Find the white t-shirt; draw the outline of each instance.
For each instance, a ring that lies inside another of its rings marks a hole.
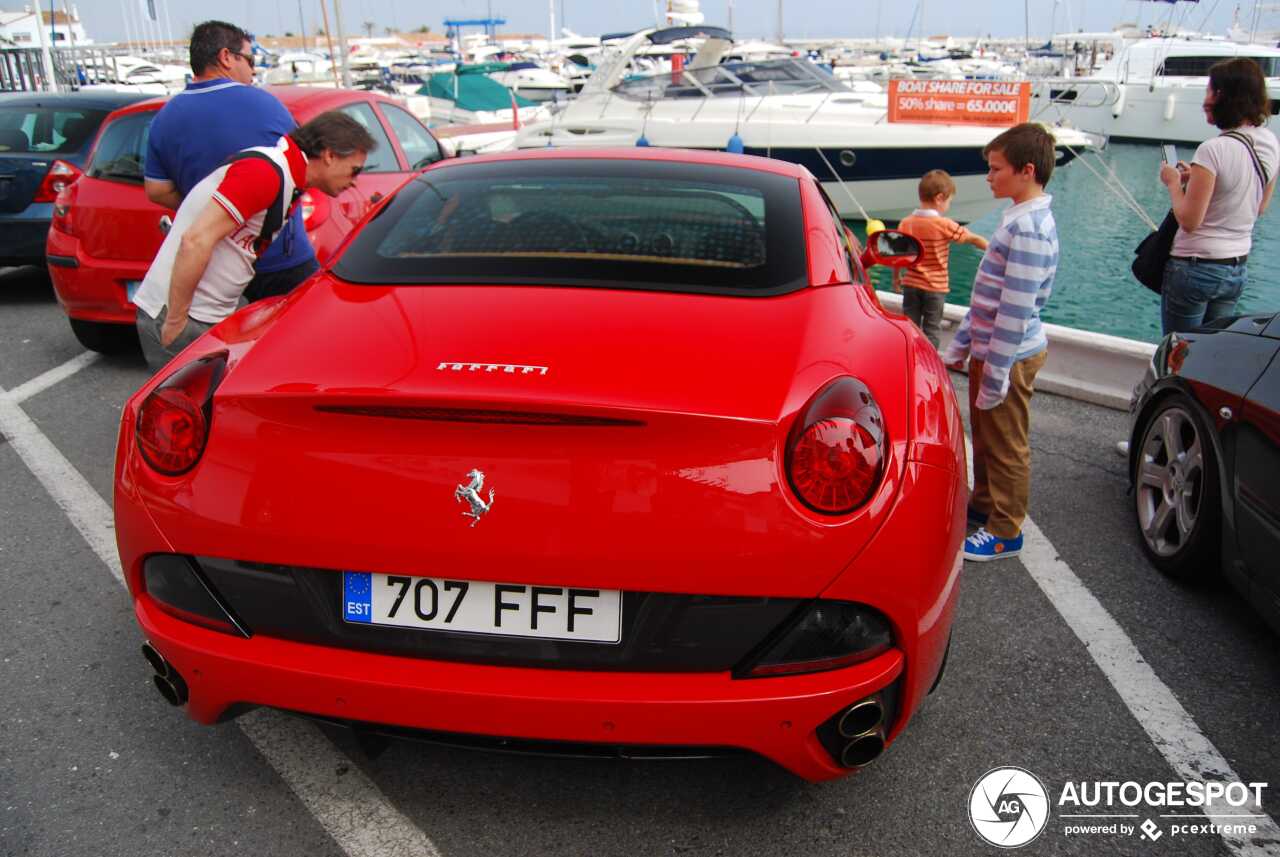
[[[1263,190],[1248,149],[1242,141],[1230,137],[1216,136],[1200,144],[1191,164],[1201,166],[1215,175],[1215,183],[1204,219],[1198,228],[1189,233],[1179,227],[1175,236],[1171,253],[1175,256],[1192,256],[1202,258],[1226,258],[1244,256],[1250,251],[1252,232],[1263,194]],[[1280,164],[1280,141],[1268,128],[1245,125],[1237,129],[1251,139],[1269,180],[1274,181]]]
[[[237,228],[215,245],[206,268],[195,289],[188,314],[190,318],[209,324],[217,324],[235,311],[245,289],[254,276],[257,257],[254,247],[265,223],[266,209],[242,212],[223,184],[231,167],[247,162],[237,161],[232,164],[224,164],[200,182],[187,194],[177,212],[170,230],[134,297],[134,304],[152,318],[156,318],[168,302],[171,276],[183,234],[212,201],[218,203],[237,222]],[[288,137],[282,137],[275,148],[259,147],[252,150],[268,155],[281,169],[284,178],[283,205],[289,206],[296,183],[286,153],[292,145]],[[295,159],[304,157],[294,147],[293,154]]]

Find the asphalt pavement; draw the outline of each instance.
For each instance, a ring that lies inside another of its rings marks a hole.
[[[965,567],[948,673],[898,742],[861,774],[825,784],[806,784],[761,759],[624,763],[508,756],[398,741],[372,759],[346,734],[293,718],[203,728],[163,702],[152,687],[126,594],[74,521],[70,502],[43,483],[27,451],[0,432],[0,789],[0,855],[350,855],[421,853],[455,857],[487,855],[993,855],[1001,850],[981,839],[970,820],[970,790],[990,769],[1015,765],[1037,775],[1054,802],[1068,783],[1182,781],[1188,763],[1212,779],[1223,762],[1240,781],[1268,783],[1254,815],[1261,832],[1235,840],[1213,833],[1177,834],[1172,810],[1143,805],[1110,812],[1132,816],[1098,823],[1154,823],[1157,833],[1068,833],[1070,810],[1055,806],[1039,837],[1018,851],[1029,854],[1280,854],[1280,842],[1268,837],[1280,812],[1280,644],[1242,598],[1224,584],[1193,588],[1173,583],[1148,566],[1136,537],[1122,460],[1111,448],[1127,431],[1127,415],[1041,393],[1033,402],[1033,516],[1053,562],[1028,558]],[[32,424],[106,505],[111,501],[113,450],[122,402],[148,377],[140,356],[82,360],[82,369],[15,402],[7,394],[83,354],[41,271],[0,272],[0,407]],[[1076,578],[1140,658],[1117,673],[1114,634],[1093,636],[1045,586],[1045,574]],[[1185,718],[1171,725],[1146,704],[1151,686],[1166,689]],[[292,740],[320,749],[290,759],[278,748]],[[1189,762],[1170,733],[1198,735]],[[354,783],[342,801],[328,800],[337,783]],[[1127,683],[1137,670],[1149,684],[1138,693]],[[388,828],[419,837],[401,847]]]

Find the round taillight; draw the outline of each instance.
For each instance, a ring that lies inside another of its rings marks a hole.
[[[880,410],[864,384],[853,378],[841,378],[829,384],[813,397],[793,426],[787,449],[786,470],[792,489],[804,505],[816,512],[829,515],[847,514],[865,503],[872,496],[883,475],[885,452],[884,428]]]
[[[148,395],[139,408],[136,439],[139,450],[146,461],[152,468],[165,475],[181,475],[195,466],[207,443],[212,412],[212,395],[225,370],[226,354],[221,353],[200,358],[174,373]]]

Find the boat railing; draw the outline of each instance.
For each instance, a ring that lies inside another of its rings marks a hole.
[[[1095,108],[1112,107],[1119,101],[1122,91],[1119,83],[1110,81],[1086,80],[1075,78],[1039,78],[1034,81],[1032,92],[1032,100],[1040,102],[1035,112],[1040,114],[1054,105],[1066,105],[1074,107]]]

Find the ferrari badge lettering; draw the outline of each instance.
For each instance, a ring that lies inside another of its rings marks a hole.
[[[546,375],[550,367],[542,366],[511,364],[500,364],[492,363],[443,361],[438,363],[437,370],[441,371],[483,373],[498,373],[528,375],[532,374]]]
[[[487,503],[481,496],[485,477],[482,471],[474,469],[466,473],[471,481],[466,485],[457,485],[455,491],[455,501],[465,501],[469,506],[469,510],[462,512],[464,516],[473,518],[470,526],[474,527],[479,521],[481,517],[491,509],[494,501],[494,489],[489,489]]]

